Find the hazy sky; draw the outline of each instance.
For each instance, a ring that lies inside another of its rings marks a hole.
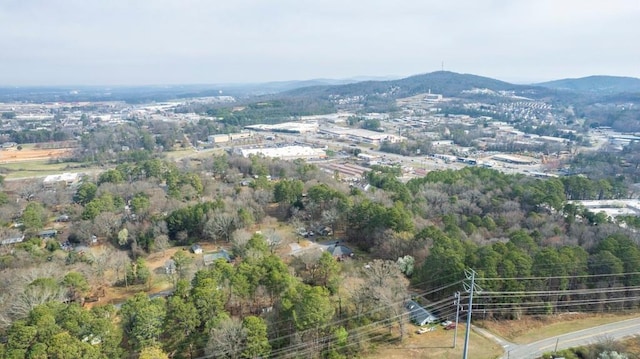
[[[445,70],[482,75],[514,82],[527,82],[601,74],[640,77],[640,1],[636,0],[383,0],[17,0],[0,0],[0,85],[44,85],[87,84],[106,85],[255,82],[365,76],[404,76],[440,70],[443,60]]]

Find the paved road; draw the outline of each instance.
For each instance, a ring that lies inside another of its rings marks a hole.
[[[473,328],[479,333],[493,340],[503,346],[505,353],[501,359],[533,359],[540,358],[544,353],[554,351],[557,343],[557,349],[559,350],[586,345],[597,343],[605,337],[614,339],[615,340],[636,335],[640,335],[640,318],[636,318],[627,320],[603,325],[548,338],[533,343],[522,345],[511,343],[488,332],[480,328]]]

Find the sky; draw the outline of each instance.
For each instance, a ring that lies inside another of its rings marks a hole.
[[[444,70],[491,77],[517,83],[529,83],[555,79],[595,75],[640,76],[640,0],[368,0],[4,0],[0,0],[0,86],[61,85],[142,85],[248,83],[326,78],[344,79],[362,76],[399,77]]]

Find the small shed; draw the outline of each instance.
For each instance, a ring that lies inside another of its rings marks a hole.
[[[191,246],[190,250],[195,254],[202,254],[203,252],[203,250],[201,246],[197,244],[195,244]]]
[[[405,305],[405,307],[409,313],[410,319],[414,324],[421,326],[432,323],[437,321],[437,317],[432,314],[423,307],[413,300],[409,300]]]

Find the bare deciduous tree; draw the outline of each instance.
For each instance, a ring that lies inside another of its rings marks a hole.
[[[98,236],[105,237],[112,237],[122,224],[122,220],[121,216],[116,214],[112,212],[102,212],[95,217],[93,221],[93,233]]]
[[[282,243],[282,237],[272,228],[271,228],[266,231],[265,231],[264,235],[267,243],[270,249],[271,253],[274,253],[276,250]]]
[[[31,180],[29,181],[21,182],[21,185],[18,190],[19,197],[25,200],[30,200],[34,198],[42,189],[42,185],[39,181],[35,180]]]
[[[162,234],[155,237],[154,242],[154,248],[158,251],[162,251],[163,256],[165,255],[165,251],[170,247],[169,237],[165,234]]]
[[[222,321],[218,327],[213,329],[209,338],[209,340],[205,348],[205,353],[212,356],[235,359],[241,357],[243,345],[247,337],[247,333],[240,320],[236,318],[233,318]]]
[[[235,215],[227,213],[214,212],[210,217],[205,224],[203,232],[210,238],[214,240],[223,240],[226,242],[230,242],[232,233],[236,230],[237,226],[237,219]]]
[[[399,335],[402,341],[406,332],[406,324],[408,317],[407,313],[404,307],[405,302],[408,298],[408,282],[395,262],[380,260],[375,260],[367,265],[364,270],[364,276],[365,282],[360,288],[360,293],[359,297],[369,299],[370,303],[378,308],[382,307],[385,310],[378,312],[383,315],[382,320],[388,320],[389,326],[394,319],[398,325]]]

